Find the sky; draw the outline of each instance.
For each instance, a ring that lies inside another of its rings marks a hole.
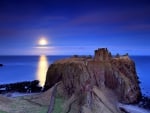
[[[107,48],[114,54],[118,53],[122,54],[129,53],[129,55],[150,55],[150,0],[85,0],[0,0],[0,55],[40,55],[44,54],[49,55],[64,55],[83,54],[87,55],[89,54],[93,54],[95,49],[100,48]],[[39,45],[39,40],[44,37],[49,43],[44,46]]]

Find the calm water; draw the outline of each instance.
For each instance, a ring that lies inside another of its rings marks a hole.
[[[45,81],[46,73],[47,70],[49,65],[53,62],[58,59],[66,58],[68,56],[46,56],[42,55],[40,56],[0,56],[0,63],[1,63],[5,65],[2,67],[0,67],[0,84],[9,83],[11,83],[23,81],[35,80],[36,79],[40,80],[40,85],[43,86]]]
[[[147,95],[150,96],[150,56],[133,56],[131,57],[134,61],[136,66],[137,75],[139,76],[139,80],[141,81],[141,84],[140,84],[142,92]]]
[[[40,85],[42,86],[44,85],[46,72],[49,65],[50,64],[55,61],[55,60],[65,58],[70,56],[47,56],[41,55],[43,56],[0,56],[0,63],[4,64],[4,66],[2,67],[0,67],[0,84],[9,83],[11,83],[29,80],[33,80],[37,79],[40,80]],[[150,56],[132,56],[131,58],[135,61],[137,73],[140,79],[141,83],[142,92],[150,96],[150,60]]]

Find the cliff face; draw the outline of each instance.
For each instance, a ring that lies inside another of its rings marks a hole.
[[[94,58],[78,57],[74,58],[74,57],[57,61],[48,68],[47,75],[45,85],[45,89],[52,87],[56,82],[62,81],[63,89],[67,96],[70,97],[73,95],[81,95],[84,97],[83,100],[82,105],[86,104],[86,105],[91,107],[93,102],[96,101],[96,97],[91,95],[99,95],[100,92],[105,94],[106,99],[109,94],[108,98],[112,97],[113,98],[117,97],[116,98],[116,102],[118,100],[119,102],[128,103],[133,103],[137,102],[141,95],[140,88],[139,86],[134,62],[126,55],[127,56],[122,56],[112,57],[111,52],[110,54],[106,48],[102,48],[95,51],[95,55]],[[111,93],[104,93],[105,91],[106,90],[110,92],[115,96],[109,95]],[[104,98],[100,96],[99,98]],[[116,111],[116,113],[118,112],[120,111]]]

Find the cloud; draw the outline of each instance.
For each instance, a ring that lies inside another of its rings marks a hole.
[[[150,14],[149,10],[146,9],[148,8],[142,8],[142,9],[140,8],[136,9],[138,8],[132,9],[134,8],[127,8],[126,10],[120,9],[120,11],[117,7],[117,9],[113,9],[112,7],[109,9],[103,9],[95,10],[85,13],[81,15],[77,16],[70,21],[67,25],[74,26],[79,26],[77,25],[83,26],[81,25],[89,27],[92,25],[103,26],[101,27],[106,26],[111,26],[109,25],[119,26],[123,26],[127,24],[136,23],[134,24],[138,23],[142,23],[141,22],[145,23],[150,20],[149,12]]]
[[[76,55],[74,54],[81,55],[94,55],[94,50],[98,49],[99,48],[105,48],[106,46],[47,46],[49,47],[41,48],[37,47],[25,48],[1,48],[0,51],[1,51],[0,55]],[[122,55],[127,54],[125,53],[129,53],[129,55],[150,55],[150,49],[146,47],[142,47],[136,46],[138,47],[121,46],[107,46],[108,49],[113,55],[116,55],[118,53]]]
[[[133,24],[129,25],[126,25],[124,28],[124,29],[132,31],[149,31],[150,33],[150,24]]]

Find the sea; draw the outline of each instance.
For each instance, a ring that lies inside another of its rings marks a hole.
[[[2,65],[4,66],[0,67],[0,84],[6,84],[19,82],[28,81],[38,80],[40,81],[39,85],[42,86],[44,86],[45,81],[46,77],[46,73],[49,66],[51,64],[55,61],[59,59],[61,59],[69,57],[70,56],[51,56],[41,55],[39,56],[0,56],[0,64],[4,64]]]
[[[61,59],[69,57],[71,57],[67,55],[61,56],[51,56],[42,55],[38,56],[0,56],[0,64],[2,64],[5,66],[1,67],[0,68],[0,84],[3,84],[12,83],[26,81],[39,80],[40,82],[40,86],[44,86],[46,75],[47,70],[50,64],[59,59]],[[141,89],[143,94],[147,96],[150,96],[150,56],[130,56],[131,59],[135,62],[137,74],[141,83],[140,84]]]

